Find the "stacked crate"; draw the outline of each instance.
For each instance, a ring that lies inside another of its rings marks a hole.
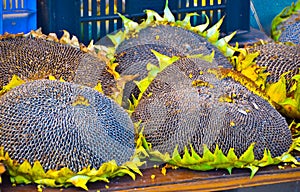
[[[2,19],[0,19],[0,34],[2,34],[6,32],[13,33],[18,33],[22,32],[26,33],[37,28],[37,7],[36,0],[3,0],[0,4],[0,15]]]
[[[64,30],[68,30],[72,35],[76,35],[80,40],[86,44],[92,40],[96,41],[107,34],[112,32],[122,27],[123,25],[121,20],[117,13],[120,13],[130,18],[136,19],[138,20],[145,16],[144,10],[149,8],[162,14],[165,4],[165,0],[66,0],[62,1],[54,0],[38,0],[38,26],[42,27],[44,33],[54,32],[59,34]],[[210,19],[212,24],[216,23],[221,17],[226,16],[222,28],[223,33],[229,33],[235,31],[244,32],[249,31],[250,4],[250,0],[169,0],[169,6],[176,18],[181,19],[185,16],[186,13],[197,12],[201,17],[192,17],[192,24],[199,24],[205,22],[204,12]]]

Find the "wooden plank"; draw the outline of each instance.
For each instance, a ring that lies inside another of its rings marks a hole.
[[[191,191],[195,190],[197,191],[201,190],[208,191],[219,191],[246,187],[261,186],[272,184],[300,181],[300,168],[292,168],[287,166],[283,171],[276,166],[272,166],[261,169],[251,180],[249,170],[234,169],[231,175],[225,170],[208,171],[204,172],[184,169],[178,169],[176,170],[168,169],[166,175],[161,174],[161,169],[148,168],[142,171],[144,176],[138,176],[134,182],[129,176],[120,177],[112,179],[110,183],[98,182],[88,184],[88,188],[93,191],[99,190],[104,191],[110,190],[111,191],[175,191]],[[11,186],[7,177],[3,177],[4,182],[1,186],[1,192],[12,191],[18,192],[29,191],[36,191],[36,185],[31,185],[11,187]],[[42,192],[58,192],[62,189],[46,188]],[[80,189],[71,187],[72,188],[63,189],[64,192],[71,192],[80,191]],[[151,175],[155,175],[155,179],[151,179]]]

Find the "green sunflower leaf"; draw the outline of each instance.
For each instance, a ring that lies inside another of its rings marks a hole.
[[[202,161],[202,157],[201,159],[200,154],[199,156],[191,145],[190,144],[191,154],[192,159],[193,159],[197,162],[198,162]]]
[[[215,43],[213,44],[227,57],[232,57],[235,52],[235,50],[228,45],[228,42],[233,38],[236,33],[237,32],[235,32],[231,33],[231,34],[220,39]]]
[[[123,15],[119,13],[118,14],[121,18],[124,24],[125,30],[128,31],[134,31],[139,25],[139,24],[135,22],[130,19],[129,19]]]
[[[202,161],[205,162],[213,162],[215,158],[214,154],[209,150],[206,144],[204,144],[203,147],[203,154]]]
[[[172,157],[172,161],[177,162],[181,162],[181,157],[178,151],[178,147],[176,147],[173,152]]]
[[[42,166],[39,161],[35,161],[31,170],[32,174],[32,177],[34,181],[42,179],[46,177],[46,174]]]
[[[164,21],[163,17],[162,17],[156,12],[152,10],[145,10],[145,12],[147,16],[146,22],[144,23],[149,24],[150,24],[155,20],[159,22],[163,22]]]
[[[206,35],[204,36],[206,36],[208,41],[212,43],[217,42],[220,34],[220,31],[219,31],[224,19],[224,17],[222,17],[218,22],[206,31]]]
[[[74,176],[68,179],[66,182],[72,183],[75,187],[80,187],[86,190],[88,190],[87,186],[86,185],[90,178],[89,176],[83,175],[78,175]]]
[[[30,179],[23,175],[18,175],[10,178],[12,183],[20,184],[24,183],[22,184],[29,184],[33,182],[30,180]]]
[[[273,159],[269,150],[264,150],[264,155],[262,159],[260,160],[258,165],[261,167],[263,167],[274,164],[274,159]]]
[[[116,47],[122,42],[125,40],[125,36],[124,32],[120,31],[117,32],[117,33],[113,35],[109,34],[107,36],[112,42],[115,46]]]
[[[143,163],[138,164],[137,162],[131,162],[133,161],[129,162],[126,162],[124,165],[136,173],[142,176],[143,175],[141,171],[139,170],[138,165],[141,166]]]
[[[168,6],[168,0],[166,0],[166,2],[164,10],[164,20],[168,22],[175,22],[175,18]]]
[[[256,144],[252,143],[246,151],[240,156],[239,161],[245,162],[246,163],[250,163],[254,161],[255,160],[254,151],[253,152],[254,146]]]
[[[123,169],[125,168],[121,169],[120,169],[113,173],[112,175],[113,177],[117,176],[121,176],[128,175],[134,180],[136,179],[136,177],[134,173],[127,169]]]
[[[184,149],[184,153],[182,157],[181,162],[185,164],[193,164],[198,162],[196,161],[194,161],[196,160],[192,158],[190,153],[187,147],[185,145]]]
[[[46,186],[55,188],[64,186],[61,184],[57,184],[55,179],[49,179],[45,178],[43,179],[38,179],[33,181],[36,183],[36,184]]]
[[[94,182],[101,181],[108,183],[109,183],[108,175],[106,173],[105,175],[97,176],[90,177],[92,178],[88,181],[90,182]]]
[[[10,90],[13,89],[13,88],[25,83],[25,81],[21,79],[21,78],[16,75],[13,75],[12,78],[8,84],[2,87],[2,90],[0,90],[0,96]]]
[[[176,56],[170,57],[169,57],[158,52],[154,50],[151,50],[151,52],[155,55],[159,62],[160,70],[160,72],[164,70],[165,68],[169,66],[173,63],[179,59],[180,58]]]
[[[289,73],[290,72],[286,72],[281,75],[279,81],[275,83],[271,84],[269,84],[266,88],[266,92],[268,96],[269,96],[271,100],[277,103],[283,102],[286,98],[286,82],[285,75]]]
[[[196,28],[191,26],[190,20],[192,16],[199,16],[199,14],[195,13],[189,13],[185,16],[184,20],[180,21],[182,20],[178,20],[177,19],[176,24],[184,28],[189,29],[196,29]],[[196,30],[200,31],[200,29],[198,29]]]
[[[284,162],[291,162],[298,165],[300,164],[300,162],[296,161],[298,160],[290,154],[288,153],[284,154],[281,156],[281,161]]]
[[[231,162],[233,163],[234,162],[238,160],[238,158],[234,152],[234,148],[230,148],[227,155],[227,159]]]
[[[214,49],[210,55],[197,54],[195,55],[188,55],[187,58],[196,58],[201,59],[208,62],[212,63],[215,55],[215,52]]]
[[[75,174],[69,169],[65,167],[66,168],[63,168],[59,170],[49,170],[46,172],[46,176],[50,178],[54,178],[58,183],[63,184],[67,181],[66,180],[73,176],[75,176]]]
[[[248,168],[252,171],[251,172],[250,178],[253,178],[255,174],[256,174],[259,169],[259,167],[251,165],[249,165],[245,167]]]
[[[230,164],[230,163],[227,157],[223,154],[222,150],[220,150],[218,146],[217,144],[214,154],[215,158],[213,163],[216,167],[217,168],[224,168],[226,169]]]
[[[203,33],[207,28],[208,27],[210,22],[209,23],[209,19],[207,15],[205,13],[204,17],[205,15],[206,21],[205,23],[191,28],[191,30],[196,31],[199,33]]]
[[[20,166],[19,165],[18,172],[21,173],[31,175],[31,170],[32,168],[30,164],[26,159]]]
[[[154,50],[151,50],[151,51],[156,57],[159,62],[159,67],[150,63],[147,64],[148,76],[143,79],[139,81],[134,81],[135,83],[138,87],[140,91],[140,93],[137,99],[135,98],[134,97],[134,101],[130,106],[130,110],[132,110],[133,112],[135,106],[137,106],[139,101],[142,97],[144,93],[147,89],[153,80],[157,75],[158,73],[162,72],[165,68],[169,66],[180,58],[176,56],[170,57],[169,57],[165,55],[161,54]]]

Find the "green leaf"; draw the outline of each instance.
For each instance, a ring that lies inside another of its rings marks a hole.
[[[185,166],[184,167],[194,170],[205,171],[212,170],[216,168],[212,165],[211,164],[210,162],[206,162],[206,163],[197,164]]]
[[[138,87],[141,93],[140,95],[142,96],[142,95],[146,90],[151,83],[153,79],[148,77],[145,78],[139,81],[134,81],[135,83]],[[139,96],[138,101],[140,98]]]
[[[217,42],[218,39],[220,34],[219,30],[221,25],[222,25],[224,18],[223,16],[217,23],[206,31],[206,36],[208,41],[211,42]]]
[[[34,181],[42,179],[46,177],[45,171],[44,170],[42,166],[39,161],[35,161],[33,166],[31,170],[32,173],[32,177]]]
[[[5,160],[4,162],[7,167],[7,168],[9,175],[13,177],[18,175],[18,166],[19,168],[17,161],[14,161],[8,157],[8,153],[6,153],[5,156]]]
[[[7,85],[3,86],[2,90],[0,90],[0,96],[6,92],[20,85],[25,83],[25,81],[21,79],[21,78],[16,75],[13,75],[12,78]]]
[[[256,144],[252,143],[246,151],[240,156],[239,160],[246,163],[250,163],[254,161],[255,160],[254,151],[253,153],[254,145]]]
[[[142,176],[143,175],[141,171],[139,169],[137,165],[137,162],[127,162],[123,165],[127,167],[136,173],[137,173]]]
[[[152,23],[154,22],[154,14],[155,12],[151,10],[144,10],[144,11],[146,15],[146,21],[145,19],[144,23],[140,24],[143,25],[141,24],[148,26]]]
[[[138,98],[134,100],[134,103],[130,105],[130,110],[134,111],[134,106],[135,108],[138,104],[144,93],[147,89],[153,80],[157,75],[157,74],[161,72],[167,67],[171,65],[171,64],[179,59],[177,56],[169,57],[165,55],[161,54],[154,50],[151,50],[151,52],[155,55],[159,62],[159,67],[150,63],[147,64],[148,76],[143,79],[139,81],[134,81],[135,83],[138,87],[140,91]]]
[[[146,66],[146,68],[148,71],[149,75],[149,79],[153,80],[157,75],[160,71],[161,73],[161,69],[155,65],[154,65],[150,63],[149,62]]]
[[[200,155],[197,154],[192,146],[190,144],[191,155],[194,160],[198,162],[202,161],[202,157],[201,159]]]
[[[279,81],[275,83],[271,84],[266,87],[266,92],[268,96],[269,96],[271,100],[277,103],[283,102],[286,98],[286,82],[285,75],[289,73],[290,72],[286,72],[281,75]]]
[[[51,179],[43,178],[44,179],[39,179],[34,181],[35,183],[41,185],[51,187],[55,187],[53,188],[57,187],[61,187],[64,185],[60,184],[57,184],[55,179]]]
[[[107,35],[108,37],[112,42],[115,46],[116,47],[122,42],[124,41],[125,37],[124,31],[123,33],[121,30],[119,31],[115,34],[113,35],[109,34]]]
[[[175,22],[175,18],[171,11],[170,10],[168,6],[168,0],[166,0],[166,2],[164,10],[164,21],[173,22]]]
[[[146,16],[147,14],[146,24],[149,24],[153,22],[154,20],[154,19],[159,22],[161,22],[165,20],[156,12],[152,10],[145,10]]]
[[[107,178],[108,176],[109,175],[105,174],[100,176],[95,176],[91,177],[91,180],[90,178],[89,182],[93,182],[102,181],[108,183],[109,183],[109,179]]]
[[[138,156],[133,156],[132,160],[120,166],[113,160],[102,164],[98,170],[94,168],[92,170],[89,166],[76,173],[72,172],[69,168],[65,167],[59,170],[55,170],[49,169],[46,173],[40,163],[37,161],[31,166],[29,162],[25,160],[21,165],[16,161],[12,160],[9,156],[7,152],[5,154],[3,147],[0,147],[0,160],[7,168],[10,174],[10,178],[12,183],[19,184],[24,184],[35,183],[39,185],[47,186],[52,187],[67,187],[72,185],[76,187],[80,187],[88,191],[87,185],[86,187],[87,182],[104,181],[109,182],[108,178],[112,178],[116,176],[127,174],[134,178],[135,178],[135,173],[142,175],[142,172],[137,168],[145,163],[141,162]]]
[[[96,174],[102,175],[100,174],[108,173],[112,173],[118,169],[118,167],[117,163],[113,160],[112,161],[106,162],[102,164],[98,170],[98,173]]]
[[[230,148],[227,155],[227,159],[231,162],[234,162],[238,160],[238,158],[234,152],[234,148]]]
[[[113,175],[114,176],[124,176],[126,174],[130,176],[134,181],[136,177],[134,173],[127,169],[120,169],[116,171]]]
[[[220,39],[215,43],[213,44],[227,57],[232,57],[235,52],[235,50],[228,45],[228,43],[233,37],[236,33],[236,32],[232,33],[231,34]]]
[[[75,187],[80,187],[86,190],[88,190],[87,186],[86,185],[90,178],[89,176],[81,175],[78,175],[74,176],[68,179],[66,182],[72,183]]]
[[[293,76],[292,79],[298,81],[296,82],[300,82],[300,74],[297,74]]]
[[[181,157],[178,151],[178,147],[177,145],[173,152],[172,156],[172,160],[176,162],[181,162]]]
[[[180,59],[180,58],[176,56],[170,57],[169,57],[158,52],[154,50],[151,50],[151,52],[155,55],[159,62],[160,70],[160,72],[164,70],[165,68],[169,66],[175,62]]]
[[[194,55],[188,55],[187,58],[196,58],[201,59],[208,62],[212,63],[214,58],[215,51],[213,50],[211,54],[209,55],[198,54]]]
[[[215,158],[214,162],[213,162],[217,169],[218,168],[227,168],[229,164],[230,164],[228,159],[219,148],[217,144],[214,154]]]
[[[31,175],[31,168],[32,170],[30,163],[26,160],[19,166],[18,171],[20,173]]]
[[[193,164],[198,162],[196,161],[194,161],[196,160],[192,158],[187,147],[185,145],[184,149],[184,153],[181,160],[181,163],[186,164]]]
[[[239,159],[234,152],[234,148],[231,148],[226,157],[224,154],[217,146],[215,150],[213,155],[206,145],[204,145],[203,150],[203,155],[202,159],[194,150],[192,146],[190,153],[187,148],[184,148],[184,155],[181,157],[176,146],[171,159],[167,158],[165,154],[162,154],[158,151],[152,152],[151,150],[149,153],[152,157],[152,155],[166,163],[176,166],[190,169],[195,170],[205,171],[219,168],[223,169],[227,169],[230,174],[231,174],[233,168],[246,168],[251,170],[251,174],[250,177],[252,178],[255,174],[258,171],[259,167],[263,167],[269,165],[276,165],[281,162],[293,162],[297,163],[295,158],[292,158],[292,156],[286,155],[290,153],[285,154],[280,157],[272,158],[269,150],[265,150],[264,157],[260,160],[255,160],[253,151],[254,147],[254,143],[252,143],[242,155]],[[300,151],[300,136],[297,140],[293,140],[293,144],[290,151],[295,150],[299,146]]]
[[[298,107],[298,104],[296,100],[292,98],[289,97],[284,100],[284,101],[278,103],[283,106],[286,105],[290,105],[296,108]]]
[[[32,181],[24,176],[22,175],[18,175],[14,177],[11,177],[12,184],[13,183],[20,184],[24,184],[22,183],[27,184],[33,183],[32,182]]]
[[[206,23],[196,26],[191,28],[191,30],[197,31],[198,33],[202,33],[206,30],[209,25],[210,21],[209,23],[209,19],[207,15],[206,14],[204,15],[206,19]]]
[[[235,167],[240,168],[242,165],[243,164],[238,162],[238,158],[234,152],[234,148],[230,148],[227,154],[227,158],[231,165],[230,165],[226,168],[230,174],[232,173],[232,169]]]
[[[195,27],[192,27],[190,21],[191,17],[194,16],[199,16],[199,14],[195,13],[189,13],[185,16],[184,20],[180,21],[181,20],[176,21],[176,24],[180,26],[181,27],[185,28],[186,29],[190,29],[195,30]]]
[[[169,153],[162,154],[162,153],[157,150],[153,151],[151,151],[153,150],[149,151],[150,156],[151,154],[150,160],[157,161],[162,162],[160,161],[167,162],[172,162],[173,161],[172,158],[171,158]],[[169,163],[171,164],[173,163]]]
[[[274,164],[274,161],[269,150],[265,149],[264,151],[264,155],[262,159],[260,160],[258,165],[261,167],[263,167]]]
[[[232,173],[232,169],[235,167],[233,166],[229,166],[226,168],[229,174],[231,175]]]
[[[91,172],[90,166],[84,168],[78,172],[76,173],[79,175],[85,175]]]
[[[134,31],[137,27],[138,29],[139,24],[135,22],[130,19],[129,19],[123,15],[119,13],[118,14],[121,18],[124,24],[125,30],[128,31]]]
[[[273,84],[269,85],[269,86],[274,89],[270,91],[275,91],[276,88],[279,87],[278,90],[277,95],[276,95],[270,98],[272,99],[276,99],[279,94],[280,98],[278,103],[281,107],[280,112],[286,116],[293,119],[299,119],[300,117],[300,84],[299,79],[300,81],[300,75],[298,74],[293,76],[289,82],[285,81],[284,75],[288,73],[283,73],[279,80],[279,81]],[[287,84],[291,82],[293,82],[292,86],[290,87],[288,91],[284,90],[283,89],[286,83]],[[273,87],[270,86],[275,86]]]
[[[248,168],[252,171],[251,172],[250,178],[253,178],[255,174],[256,174],[259,169],[257,166],[249,165],[245,167]]]
[[[299,166],[300,162],[298,162],[296,158],[291,155],[292,154],[286,153],[288,154],[283,154],[282,158],[281,156],[281,161],[284,162],[293,162],[294,164],[298,164]]]
[[[206,144],[204,144],[203,147],[203,154],[202,161],[205,162],[213,162],[215,158],[214,154],[209,150]]]
[[[65,168],[63,168],[59,170],[49,170],[46,172],[46,176],[50,178],[54,178],[58,183],[63,184],[67,181],[66,180],[75,175],[69,168],[63,167]]]

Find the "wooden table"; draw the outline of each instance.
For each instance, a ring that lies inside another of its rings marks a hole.
[[[289,166],[285,166],[284,169],[280,169],[276,166],[271,166],[260,169],[256,175],[250,180],[250,172],[246,169],[234,169],[230,176],[226,170],[218,170],[202,172],[200,171],[195,171],[184,169],[175,169],[177,170],[167,169],[167,174],[164,176],[161,172],[161,168],[147,168],[143,170],[143,177],[138,175],[134,182],[129,176],[120,177],[112,179],[110,183],[98,182],[88,184],[88,188],[92,191],[100,190],[101,192],[106,191],[202,191],[200,190],[209,191],[217,191],[241,188],[245,187],[262,186],[279,183],[296,182],[300,181],[300,167],[296,168],[292,168]],[[3,177],[3,183],[1,186],[1,192],[12,192],[10,191],[18,192],[37,191],[36,185],[29,185],[12,187],[9,181],[8,177]],[[73,188],[60,189],[48,188],[43,189],[43,192],[59,192],[57,191],[70,192],[83,191],[83,189],[71,187]],[[155,179],[151,179],[151,175],[155,175]]]

